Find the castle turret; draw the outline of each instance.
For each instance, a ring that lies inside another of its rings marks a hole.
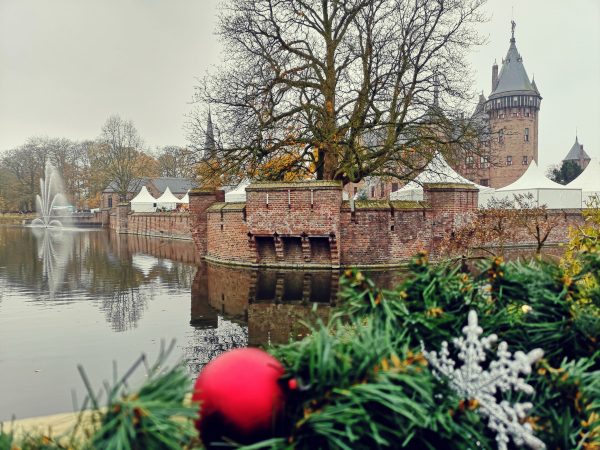
[[[584,151],[583,145],[579,143],[577,134],[575,142],[569,151],[567,155],[562,162],[571,161],[577,164],[583,170],[585,169],[591,160],[590,156]]]
[[[523,63],[523,59],[517,49],[514,33],[516,24],[513,20],[510,45],[506,56],[503,60],[500,72],[496,75],[497,67],[492,73],[492,83],[493,89],[486,102],[485,110],[489,117],[491,164],[487,167],[480,167],[480,178],[489,177],[489,185],[496,188],[505,186],[517,180],[526,170],[532,160],[538,161],[538,115],[542,98],[535,83],[530,81]]]
[[[214,133],[214,128],[212,120],[211,111],[209,110],[206,129],[206,133],[204,149],[203,157],[206,159],[214,159],[216,155],[215,156],[216,148],[216,143]]]

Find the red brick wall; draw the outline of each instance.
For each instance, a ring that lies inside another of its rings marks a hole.
[[[127,233],[132,234],[191,240],[190,214],[186,213],[134,213],[128,215],[128,226]]]
[[[209,259],[228,263],[288,266],[324,265],[328,266],[375,265],[400,265],[421,250],[428,250],[434,257],[439,255],[440,241],[466,222],[477,208],[478,191],[468,185],[438,184],[425,185],[423,202],[407,202],[382,200],[350,203],[341,201],[341,185],[311,183],[277,183],[252,185],[247,188],[247,203],[215,203],[216,197],[212,194],[197,196],[198,201],[191,200],[191,224],[197,248],[206,248],[204,254]],[[581,222],[581,211],[562,213],[561,224],[549,235],[548,244],[567,241],[568,226]],[[534,244],[535,240],[523,231],[515,230],[515,242],[527,245]]]
[[[207,251],[207,209],[213,204],[218,201],[224,201],[224,191],[219,191],[198,189],[190,191],[189,195],[190,201],[189,205],[190,219],[190,226],[193,240],[201,256],[205,256]]]
[[[327,236],[331,233],[338,234],[342,199],[342,184],[324,182],[322,186],[318,183],[291,183],[253,184],[246,188],[247,196],[247,213],[248,231],[255,235],[273,234],[298,236],[302,234]]]
[[[226,203],[216,203],[207,211],[207,250],[206,255],[208,259],[220,260],[233,262],[246,263],[256,263],[256,256],[249,242],[247,222],[244,220],[245,214],[245,206],[234,207]]]

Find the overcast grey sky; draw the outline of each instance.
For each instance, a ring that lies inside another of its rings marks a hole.
[[[186,145],[183,126],[197,75],[201,76],[222,58],[217,40],[213,34],[219,0],[0,0],[0,152],[21,144],[29,137],[39,135],[77,139],[96,138],[107,116],[115,113],[134,121],[147,146]],[[540,163],[544,165],[560,161],[572,145],[577,126],[580,140],[590,155],[600,158],[600,0],[489,0],[487,8],[491,20],[480,28],[489,43],[471,55],[476,90],[489,94],[491,83],[491,66],[495,58],[500,63],[508,48],[512,13],[517,23],[516,40],[529,76],[533,75],[543,98],[540,120]]]

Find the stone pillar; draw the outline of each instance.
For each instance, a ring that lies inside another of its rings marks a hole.
[[[424,184],[424,201],[428,206],[427,217],[431,226],[430,252],[437,255],[438,245],[443,238],[451,233],[457,228],[470,219],[470,215],[478,209],[478,196],[479,192],[477,188],[470,184],[436,183]]]
[[[102,208],[100,212],[101,220],[102,227],[109,228],[110,226],[110,209],[108,208]]]
[[[128,231],[128,217],[130,210],[130,203],[120,203],[117,207],[116,217],[117,223],[116,229],[117,233],[121,233],[126,234]]]
[[[215,203],[224,201],[224,191],[220,190],[206,189],[196,189],[189,192],[189,197],[190,225],[192,238],[197,250],[202,258],[207,254],[207,233],[208,229],[207,216],[207,211],[209,207]]]

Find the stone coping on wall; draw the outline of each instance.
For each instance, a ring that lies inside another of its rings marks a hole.
[[[189,211],[183,212],[137,212],[131,211],[130,210],[129,215],[137,216],[164,217],[189,217]]]
[[[310,190],[315,189],[324,190],[328,189],[337,190],[342,190],[343,188],[341,181],[300,181],[296,182],[255,182],[246,187],[246,192],[255,191],[277,191],[294,189],[292,190]]]
[[[399,201],[377,200],[356,200],[354,203],[354,209],[357,210],[420,210],[428,208],[425,203],[417,201]],[[350,201],[346,200],[342,202],[342,209],[347,210],[352,208]]]
[[[246,206],[246,202],[218,202],[210,206],[207,210],[209,212],[240,212],[244,210]]]
[[[424,190],[455,190],[459,189],[461,190],[478,191],[478,188],[474,186],[476,185],[464,183],[424,183],[423,186]]]

